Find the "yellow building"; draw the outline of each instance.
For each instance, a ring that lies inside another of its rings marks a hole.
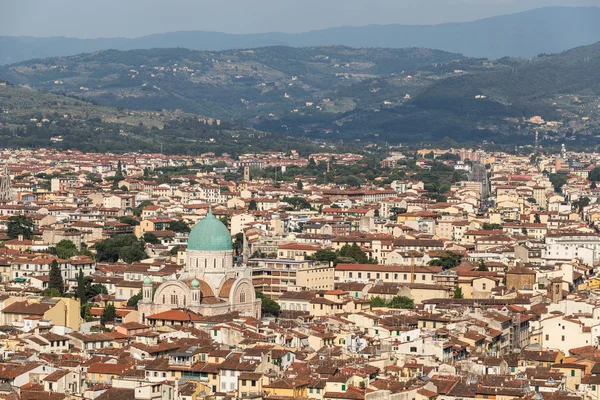
[[[24,327],[26,323],[25,318],[31,316],[38,317],[43,320],[51,321],[53,325],[68,327],[78,332],[81,323],[80,310],[80,304],[79,300],[64,298],[59,298],[29,297],[24,301],[17,300],[4,307],[1,312],[1,320],[4,325],[13,325],[19,327]]]
[[[291,398],[303,399],[307,398],[307,394],[308,382],[302,381],[297,381],[292,379],[284,378],[279,380],[276,380],[264,386],[264,392],[267,394],[266,397],[271,398],[280,398],[284,397]]]

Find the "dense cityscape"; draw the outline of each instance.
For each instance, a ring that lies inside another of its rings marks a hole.
[[[4,0],[0,22],[0,400],[600,400],[600,8],[597,0],[302,0],[176,0]]]
[[[364,155],[319,153],[303,158],[295,152],[247,154],[234,158],[209,154],[193,157],[129,153],[120,155],[21,149],[4,151],[0,187],[1,347],[3,359],[0,390],[5,398],[58,399],[74,396],[90,399],[226,398],[393,399],[536,398],[596,398],[600,376],[596,368],[600,333],[597,266],[600,253],[600,238],[596,225],[600,218],[598,154],[568,152],[564,145],[561,154],[535,153],[523,155],[462,149],[389,152],[370,177],[359,176],[362,185],[327,182],[310,175],[310,168],[322,167],[326,174],[348,165],[359,167],[365,163]],[[436,171],[446,171],[451,177],[433,196]],[[265,177],[274,168],[282,178],[289,168],[298,168],[294,179],[281,180]]]

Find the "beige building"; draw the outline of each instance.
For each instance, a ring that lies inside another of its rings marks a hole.
[[[11,304],[5,306],[1,312],[2,325],[10,325],[21,328],[26,328],[26,318],[33,316],[43,320],[50,321],[54,325],[68,327],[76,331],[79,330],[81,321],[80,312],[80,304],[79,300],[64,298],[28,297],[27,300],[12,300]],[[9,303],[5,300],[5,304]]]
[[[306,260],[272,259],[252,259],[248,262],[252,269],[252,281],[255,289],[263,293],[270,298],[277,299],[284,293],[291,290],[334,290],[335,272],[334,267],[327,264],[322,264]]]

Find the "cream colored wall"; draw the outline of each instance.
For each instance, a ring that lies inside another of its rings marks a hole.
[[[296,282],[298,286],[305,288],[308,290],[333,289],[334,287],[334,278],[335,268],[327,266],[320,268],[301,269],[296,272]]]

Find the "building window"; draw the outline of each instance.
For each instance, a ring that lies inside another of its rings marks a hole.
[[[563,336],[565,335],[561,336],[561,341],[563,341],[564,343],[565,339],[565,336]]]

